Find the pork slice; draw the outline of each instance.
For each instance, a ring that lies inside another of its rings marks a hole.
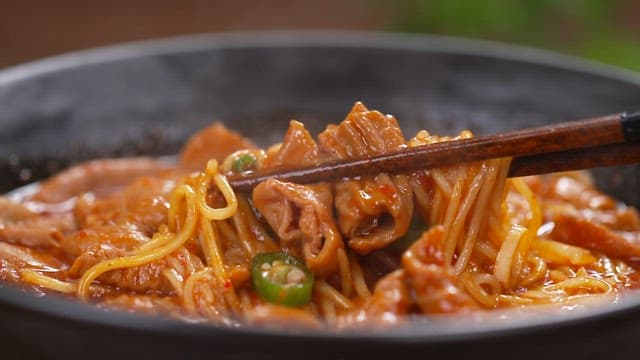
[[[258,209],[283,242],[301,247],[307,266],[315,272],[325,273],[333,271],[337,268],[337,250],[343,247],[342,238],[335,224],[332,214],[332,194],[329,185],[301,185],[280,181],[273,178],[261,183],[254,189],[252,197],[254,206]]]
[[[115,192],[141,176],[154,176],[170,171],[172,166],[150,158],[124,158],[120,159],[101,159],[89,161],[69,168],[43,182],[36,193],[32,196],[30,200],[46,203],[59,203],[87,192],[91,192],[100,196],[110,194]]]
[[[411,186],[408,176],[390,176],[386,174],[380,174],[371,179],[347,181],[340,182],[334,185],[335,197],[335,206],[338,217],[338,222],[342,234],[349,239],[348,245],[357,252],[364,255],[388,245],[403,236],[408,230],[413,212],[413,198]]]
[[[369,111],[363,104],[357,102],[345,119],[338,125],[329,125],[318,137],[320,145],[320,149],[334,159],[343,159],[378,154],[405,147],[405,139],[396,119],[390,115],[384,115],[377,111]]]
[[[277,152],[266,157],[263,166],[265,168],[300,166],[307,166],[316,165],[320,162],[319,151],[317,144],[302,123],[292,120],[286,133],[284,139]]]
[[[371,297],[365,301],[361,306],[342,314],[338,319],[338,327],[346,328],[376,325],[396,325],[404,320],[403,316],[408,315],[412,305],[412,301],[407,282],[405,271],[401,268],[386,275],[378,281]]]
[[[21,276],[22,269],[29,269],[51,271],[58,271],[65,270],[67,266],[57,258],[49,254],[41,253],[27,247],[0,242],[0,280],[5,281],[9,281],[15,283],[22,283]]]
[[[57,247],[59,238],[75,229],[76,225],[72,215],[68,213],[58,213],[52,214],[38,213],[31,210],[23,204],[14,201],[6,198],[0,197],[0,241],[8,243],[33,247],[46,248]]]
[[[550,235],[554,240],[600,252],[612,257],[634,261],[640,261],[640,231],[615,231],[603,224],[592,221],[576,214],[566,214],[558,213],[553,217],[554,227]]]
[[[413,211],[412,191],[408,177],[403,175],[390,176],[386,174],[381,174],[371,178],[341,181],[334,184],[335,202],[339,227],[343,235],[350,239],[348,245],[361,255],[386,246],[407,233]],[[369,111],[362,103],[356,103],[343,122],[338,125],[331,125],[319,135],[320,151],[331,159],[341,159],[373,155],[400,149],[405,147],[405,139],[395,118],[376,111]]]
[[[414,294],[415,302],[420,309],[422,313],[431,314],[459,313],[479,308],[479,306],[465,290],[460,283],[451,266],[445,262],[443,239],[443,226],[436,226],[427,231],[403,254],[402,263],[405,270],[409,285]]]
[[[112,224],[126,225],[131,224],[148,236],[157,231],[158,227],[166,221],[169,205],[169,197],[176,184],[171,178],[165,179],[161,178],[141,177],[128,186],[120,193],[101,199],[96,199],[91,196],[80,197],[76,203],[74,209],[75,220],[80,228],[87,228]]]
[[[251,141],[245,138],[238,133],[227,128],[221,122],[215,122],[210,126],[203,129],[190,138],[182,150],[180,158],[180,166],[189,171],[199,171],[204,170],[209,159],[215,159],[221,164],[226,157],[236,151],[246,149],[254,149],[256,148]]]

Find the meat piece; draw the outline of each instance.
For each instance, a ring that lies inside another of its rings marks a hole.
[[[180,305],[176,303],[174,298],[154,295],[126,294],[120,294],[116,296],[103,299],[99,306],[110,308],[114,308],[134,313],[141,313],[157,315],[182,316],[183,311]]]
[[[257,148],[250,141],[234,131],[227,129],[220,121],[215,123],[193,135],[182,149],[180,163],[183,168],[189,171],[199,171],[205,168],[208,160],[215,159],[221,164],[227,156],[236,151],[244,149],[253,149]]]
[[[326,273],[335,270],[337,265],[336,251],[343,246],[342,239],[332,216],[332,205],[333,195],[328,185],[300,185],[272,179],[259,184],[253,191],[253,203],[285,244],[301,247],[304,258],[309,268],[320,273]],[[302,124],[296,121],[291,122],[282,144],[276,152],[268,156],[264,164],[264,168],[313,165],[319,163],[319,150],[314,140]]]
[[[286,133],[283,142],[276,153],[268,156],[263,165],[266,168],[297,166],[306,166],[317,165],[319,162],[319,153],[318,146],[302,123],[292,120]]]
[[[101,261],[127,255],[137,247],[150,240],[151,237],[166,220],[168,204],[166,197],[173,186],[173,182],[141,177],[121,194],[96,201],[90,199],[82,198],[77,202],[75,212],[78,223],[82,225],[81,229],[63,238],[60,243],[64,252],[76,258],[71,272],[72,276],[80,277],[88,268]],[[147,288],[168,290],[169,286],[160,276],[162,267],[157,264],[139,268],[120,270],[105,275],[106,282],[137,290],[145,288],[142,284],[145,279],[153,279]]]
[[[0,197],[0,240],[9,243],[41,248],[56,247],[58,244],[58,239],[67,233],[75,229],[75,225],[73,217],[69,214],[39,214],[30,210],[23,205],[12,201],[12,200]]]
[[[335,197],[335,203],[340,229],[345,236],[349,238],[349,246],[360,254],[365,254],[384,247],[406,234],[408,229],[413,211],[413,206],[411,186],[407,176],[390,176],[386,174],[380,174],[372,179],[353,181],[344,181],[334,185]]]
[[[415,301],[422,313],[428,314],[443,313],[458,313],[479,308],[479,306],[464,289],[455,275],[451,266],[445,262],[443,239],[443,226],[437,226],[427,231],[403,254],[402,262],[410,288],[414,291]]]
[[[76,258],[69,272],[70,276],[79,277],[92,266],[102,261],[132,254],[132,251],[149,240],[162,224],[166,223],[169,196],[176,183],[170,179],[142,177],[136,180],[121,193],[106,198],[95,200],[88,196],[83,196],[77,201],[74,213],[81,229],[63,238],[60,243],[64,252]],[[121,269],[109,272],[99,277],[99,281],[122,288],[137,291],[147,291],[151,290],[169,293],[172,289],[169,283],[162,275],[162,271],[170,266],[169,260],[165,258],[139,267]],[[182,254],[182,261],[189,255]]]
[[[8,243],[43,248],[57,247],[59,243],[59,239],[65,237],[63,236],[76,228],[71,214],[54,216],[44,216],[27,221],[7,224],[0,224],[0,240]]]
[[[104,273],[97,279],[102,283],[137,292],[147,292],[152,291],[166,295],[172,294],[173,288],[168,279],[162,274],[165,269],[174,268],[176,263],[181,264],[179,272],[185,278],[194,271],[202,268],[203,264],[197,256],[183,248],[166,257],[141,266],[118,269]],[[105,260],[130,255],[130,253],[107,243],[90,245],[81,255],[76,258],[68,272],[69,276],[78,278],[94,265]]]
[[[408,314],[412,303],[408,288],[406,282],[406,276],[404,270],[400,269],[388,274],[378,281],[371,297],[359,308],[353,311],[342,314],[339,318],[338,327],[352,327],[360,325],[368,326],[372,324],[385,325],[392,325],[397,324],[403,320],[403,316]]]
[[[377,282],[371,298],[365,308],[370,318],[378,318],[385,322],[395,322],[399,320],[395,317],[408,314],[411,304],[411,300],[406,283],[406,278],[405,271],[400,269],[388,274]]]
[[[124,225],[129,224],[135,227],[143,233],[149,236],[156,232],[160,224],[165,223],[169,206],[169,196],[175,186],[175,182],[171,178],[165,179],[160,178],[140,177],[120,193],[109,197],[97,200],[91,196],[80,197],[76,203],[74,210],[74,214],[79,227],[84,228],[114,224]]]
[[[31,200],[47,203],[58,203],[90,191],[99,196],[111,193],[121,187],[126,185],[137,178],[146,175],[153,176],[167,171],[172,167],[161,162],[147,158],[125,158],[121,159],[109,159],[95,160],[80,164],[63,171],[44,182],[33,196]]]
[[[597,223],[576,215],[558,213],[553,217],[554,227],[550,235],[554,240],[600,252],[614,258],[619,258],[634,261],[640,261],[640,231],[631,232],[621,231],[615,231],[602,224]]]
[[[527,178],[527,182],[533,190],[542,197],[548,199],[553,199],[569,203],[579,209],[587,208],[604,210],[607,209],[615,209],[618,203],[612,198],[596,189],[593,184],[584,176],[578,176],[582,173],[561,173],[549,175],[533,177]]]
[[[21,283],[21,270],[26,268],[31,269],[41,269],[51,271],[63,270],[67,267],[52,255],[39,253],[29,248],[0,242],[0,280],[5,281],[10,281],[16,283]]]
[[[23,205],[8,198],[0,196],[0,223],[6,223],[17,222],[31,219],[37,215],[37,214],[29,209]]]
[[[349,240],[348,245],[360,254],[365,254],[385,246],[401,237],[407,232],[413,211],[412,189],[408,177],[404,175],[389,176],[383,173],[372,178],[339,182],[334,185],[335,202],[340,230]],[[333,159],[341,159],[373,155],[403,148],[405,144],[404,137],[395,118],[376,111],[369,111],[360,103],[356,103],[351,111],[340,125],[329,125],[325,131],[319,135],[320,149],[327,156]]]
[[[551,221],[558,215],[571,214],[589,221],[601,224],[614,231],[640,231],[640,216],[635,208],[622,205],[613,198],[596,189],[592,179],[584,172],[568,172],[541,176],[533,176],[524,178],[529,186],[539,197],[543,203],[544,220]]]
[[[274,179],[270,179],[259,184],[253,191],[253,204],[262,214],[284,244],[298,244],[302,247],[302,251],[307,265],[313,272],[324,273],[334,271],[337,266],[337,250],[344,247],[341,236],[335,225],[332,213],[332,194],[328,185],[303,186]]]
[[[614,209],[606,210],[602,210],[584,209],[579,212],[581,216],[588,220],[602,224],[615,231],[621,231],[636,232],[640,231],[640,217],[637,210],[631,207],[621,206]]]
[[[121,252],[126,252],[132,250],[151,239],[138,230],[135,225],[103,225],[82,229],[64,238],[60,242],[61,248],[65,253],[75,257],[79,256],[93,248],[108,247],[117,249]]]
[[[267,304],[257,306],[247,313],[247,322],[252,325],[262,326],[271,328],[292,330],[297,329],[322,329],[323,325],[320,321],[308,312],[300,309]]]
[[[333,159],[351,158],[377,154],[399,149],[405,147],[405,139],[396,119],[390,115],[384,115],[377,111],[369,111],[362,103],[357,102],[345,119],[338,125],[329,125],[318,137],[321,149]]]

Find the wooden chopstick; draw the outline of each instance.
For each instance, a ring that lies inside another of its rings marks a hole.
[[[512,177],[603,166],[622,165],[640,162],[640,113],[628,114],[623,113],[495,134],[410,148],[369,157],[330,162],[318,166],[294,169],[277,169],[267,172],[258,172],[243,176],[228,177],[232,186],[236,191],[249,191],[260,182],[272,178],[301,184],[361,177],[384,173],[401,174],[423,169],[504,157],[514,157],[509,174]]]
[[[511,163],[508,175],[510,177],[516,177],[533,175],[564,171],[596,168],[598,167],[627,165],[636,163],[640,163],[640,142],[632,142],[628,143],[612,144],[586,148],[553,153],[548,153],[519,157],[515,157]]]

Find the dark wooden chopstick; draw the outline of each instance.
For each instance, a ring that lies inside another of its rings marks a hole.
[[[511,163],[508,175],[510,177],[516,177],[533,175],[564,171],[596,168],[606,166],[616,166],[640,163],[640,142],[612,144],[566,151],[553,153],[548,153],[519,157],[515,157]]]
[[[228,178],[236,191],[249,191],[260,182],[270,178],[274,178],[302,184],[367,176],[383,173],[407,173],[418,170],[502,157],[514,157],[509,174],[512,177],[586,168],[635,163],[640,161],[640,113],[628,114],[623,113],[501,133],[497,134],[404,149],[375,156],[327,163],[312,167],[293,169],[277,169],[267,172],[259,172],[244,176],[236,176]]]

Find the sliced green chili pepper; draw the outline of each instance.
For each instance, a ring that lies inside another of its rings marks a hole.
[[[272,253],[265,253],[256,255],[252,261],[252,281],[255,288],[260,297],[269,302],[281,305],[294,307],[303,305],[307,303],[311,300],[311,296],[314,278],[312,273],[306,267],[303,261],[291,255],[281,252],[276,252]]]
[[[244,153],[236,158],[232,163],[232,170],[237,173],[244,172],[253,169],[257,160],[255,155],[248,153]]]

